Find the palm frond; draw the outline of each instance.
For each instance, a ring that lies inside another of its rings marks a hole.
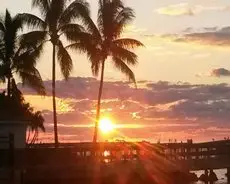
[[[123,62],[120,58],[114,57],[112,57],[112,61],[113,61],[115,67],[128,77],[130,81],[132,81],[135,85],[136,87],[136,81],[135,76],[133,72],[128,66],[129,65],[126,65],[124,61]]]
[[[128,50],[124,48],[113,45],[111,49],[111,53],[112,51],[111,55],[122,60],[124,62],[128,64],[135,65],[138,63],[138,57],[135,53]]]
[[[87,49],[84,44],[83,46],[79,41],[78,43],[74,43],[67,46],[66,49],[69,50],[73,50],[79,52],[81,54],[85,52],[87,52]]]
[[[99,74],[100,69],[102,64],[101,60],[99,60],[94,58],[92,59],[91,60],[91,69],[93,76],[98,76]]]
[[[4,21],[5,26],[10,26],[12,23],[12,18],[10,12],[9,13],[8,9],[6,9],[5,14],[5,23]]]
[[[125,9],[124,5],[123,0],[112,0],[111,3],[111,7],[112,13],[113,21],[117,19],[116,18],[119,13],[120,12],[124,10]]]
[[[61,16],[59,20],[59,27],[60,27],[66,24],[70,23],[74,20],[78,19],[83,21],[89,17],[90,13],[89,7],[89,3],[87,1],[83,0],[74,0],[65,10]]]
[[[0,83],[5,83],[6,81],[6,77],[7,69],[5,65],[4,64],[0,64]]]
[[[40,111],[36,111],[38,112],[35,112],[32,118],[32,120],[30,124],[29,125],[32,131],[38,131],[39,128],[42,132],[45,132],[44,121],[45,121],[43,117],[41,112]]]
[[[133,49],[139,47],[143,47],[144,45],[144,44],[137,40],[129,38],[123,38],[115,40],[114,39],[113,44],[114,44],[120,47],[122,47],[128,49]]]
[[[4,33],[5,32],[5,28],[4,23],[1,19],[0,24],[0,31]]]
[[[40,58],[40,56],[43,51],[44,44],[42,44],[37,47],[30,48],[23,52],[22,53],[19,51],[16,53],[14,58],[13,59],[13,67],[11,67],[16,69],[16,71],[23,69],[25,69],[29,70],[34,67],[37,63],[38,58]]]
[[[42,29],[45,30],[47,26],[46,22],[42,20],[42,19],[35,15],[27,13],[21,13],[23,14],[18,14],[18,19],[21,19],[22,24],[28,26],[28,27],[33,29],[36,28]]]
[[[72,41],[74,41],[80,39],[81,36],[84,29],[81,25],[77,24],[67,24],[65,25],[61,27],[60,26],[59,32],[60,30],[60,34],[63,34],[67,40]]]
[[[89,5],[86,1],[82,0],[78,0],[76,1],[75,1],[71,4],[69,6],[64,12],[62,16],[59,21],[60,26],[67,24],[68,24],[72,21],[77,19],[80,20],[86,30],[96,37],[94,38],[101,39],[101,36],[99,31],[90,16],[90,12]]]
[[[6,78],[5,77],[0,75],[0,84],[3,83],[7,82],[6,81]],[[0,72],[1,72],[1,71],[0,70]]]
[[[5,30],[3,38],[5,50],[5,56],[6,62],[10,62],[10,58],[13,56],[16,45],[17,29],[15,25],[13,24],[13,20],[8,10],[6,10],[5,16],[5,20],[4,24],[5,26]]]
[[[101,64],[103,54],[102,54],[101,50],[94,45],[93,42],[90,41],[90,35],[87,36],[89,36],[88,39],[82,40],[79,41],[68,46],[67,45],[67,49],[71,49],[80,53],[86,53],[87,56],[89,61],[91,62],[91,69],[94,76],[98,76],[99,71]]]
[[[128,7],[124,7],[120,12],[118,12],[115,18],[114,29],[114,37],[117,38],[120,36],[125,27],[126,26],[132,22],[135,17],[135,15],[133,9],[132,9]]]
[[[23,23],[21,18],[19,14],[17,14],[14,18],[13,16],[12,22],[14,29],[17,31],[21,29],[23,29]]]
[[[26,33],[20,36],[19,38],[19,42],[21,46],[21,47],[25,48],[24,47],[28,48],[29,47],[36,47],[40,45],[46,41],[47,41],[48,37],[48,32],[46,31],[31,31],[33,32]]]
[[[104,35],[105,39],[112,39],[114,35],[115,32],[114,32],[116,24],[116,22],[115,22],[117,14],[124,9],[124,5],[122,1],[120,0],[102,0],[100,1],[99,1],[98,20],[98,27],[100,31]]]
[[[32,3],[32,7],[34,8],[38,8],[42,14],[44,18],[45,16],[46,18],[46,15],[50,8],[50,0],[33,0]]]
[[[49,30],[54,33],[58,27],[58,23],[60,18],[63,13],[63,12],[65,9],[66,4],[66,0],[51,0],[50,4],[50,8],[46,15],[45,21],[46,21],[49,26]]]
[[[3,63],[5,63],[5,59],[6,51],[4,42],[0,42],[0,65]]]
[[[62,73],[65,79],[67,80],[70,75],[71,72],[73,68],[73,65],[72,60],[68,52],[61,42],[60,40],[57,45],[57,55],[61,70]]]
[[[44,43],[46,42],[41,43],[39,46],[36,47],[33,47],[33,51],[30,53],[30,57],[37,61],[40,57],[44,50],[44,46],[45,44]]]
[[[28,70],[28,71],[32,68],[33,68],[37,61],[30,56],[30,52],[28,52],[30,51],[23,53],[15,57],[13,61],[12,69],[16,70],[17,73],[20,70]]]
[[[46,94],[45,89],[43,82],[43,81],[38,70],[34,67],[32,68],[28,71],[29,70],[22,69],[18,72],[23,84],[23,85],[27,85],[32,88],[37,92],[42,95],[45,95]]]
[[[84,18],[83,23],[85,28],[87,32],[91,34],[94,38],[95,39],[99,42],[102,42],[102,37],[100,32],[96,25],[93,21],[90,16],[84,16]]]
[[[106,9],[108,9],[108,6],[110,2],[109,0],[99,0],[99,6],[97,20],[97,25],[99,30],[103,35],[103,37],[106,37],[106,28],[109,27],[105,24],[108,22],[110,22],[112,24],[111,18],[110,13],[110,11]],[[108,18],[110,18],[107,22],[106,19]]]
[[[5,18],[4,15],[0,15],[0,31],[5,32],[5,28],[4,21]]]

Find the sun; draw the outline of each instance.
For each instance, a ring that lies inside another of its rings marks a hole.
[[[102,133],[106,134],[112,132],[115,128],[115,127],[111,120],[107,118],[104,118],[100,120],[99,123],[99,127]]]

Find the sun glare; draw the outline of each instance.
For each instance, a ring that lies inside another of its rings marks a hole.
[[[99,123],[99,127],[101,131],[105,134],[112,132],[115,128],[115,127],[111,120],[107,118],[103,118],[105,119],[101,119]]]

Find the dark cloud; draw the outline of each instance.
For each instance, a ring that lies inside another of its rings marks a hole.
[[[200,30],[197,31],[196,29],[192,27],[188,27],[182,31],[185,35],[186,34],[197,32],[213,32],[218,31],[219,28],[217,26],[215,27],[205,27]]]
[[[120,129],[119,132],[123,135],[134,138],[136,137],[148,139],[155,139],[164,133],[172,136],[170,132],[178,132],[177,137],[182,139],[192,137],[201,134],[198,130],[207,130],[211,127],[217,127],[221,136],[227,136],[225,131],[221,133],[221,128],[226,129],[230,128],[229,120],[230,118],[230,88],[228,84],[205,85],[195,85],[183,82],[173,83],[162,81],[155,83],[147,81],[140,81],[141,88],[133,88],[131,84],[127,82],[117,81],[113,82],[105,81],[102,105],[102,116],[109,116],[118,124],[126,124],[130,125],[134,124],[141,125],[146,125],[142,128],[136,129]],[[88,127],[88,125],[93,125],[95,116],[95,111],[99,81],[93,78],[72,78],[67,81],[57,81],[57,94],[59,98],[68,99],[67,104],[72,107],[71,111],[64,113],[59,113],[58,118],[58,123],[64,125],[59,127],[61,135],[65,136],[66,139],[71,139],[74,137],[78,140],[91,140],[92,132],[93,129]],[[52,124],[52,112],[46,110],[44,113],[47,125]],[[45,85],[49,96],[51,93],[51,81],[45,81]],[[27,88],[21,88],[25,94],[35,95],[32,91]],[[48,127],[48,133],[52,132],[52,127]],[[73,125],[79,125],[84,127],[76,127]],[[219,72],[219,75],[224,75],[223,72]],[[119,135],[114,135],[114,137],[119,137]],[[67,136],[74,135],[76,132],[76,136]],[[190,125],[196,125],[195,127]],[[209,129],[210,137],[211,134]]]
[[[195,30],[191,27],[187,27],[187,28],[183,30],[183,33],[190,33],[194,31]]]
[[[211,75],[211,76],[218,77],[230,77],[230,71],[224,68],[220,68],[212,70]]]
[[[96,100],[97,98],[97,94],[99,86],[99,82],[94,78],[90,78],[74,77],[73,78],[69,78],[67,82],[62,80],[56,81],[56,85],[57,97],[63,98],[84,99]],[[104,86],[103,97],[107,99],[108,98],[112,99],[114,98],[121,97],[126,98],[126,93],[131,90],[130,89],[129,82],[115,81],[117,82],[105,82]],[[51,81],[45,81],[45,86],[47,91],[47,95],[51,97],[52,88]],[[30,89],[19,84],[19,88],[20,88],[25,92],[32,95],[36,94],[35,92]]]
[[[205,32],[201,33],[194,33],[186,35],[185,34],[184,41],[192,41],[201,43],[206,44],[212,45],[225,46],[230,44],[230,35],[229,33],[219,32]]]
[[[218,27],[212,27],[208,28],[204,28],[201,30],[196,32],[191,28],[189,28],[185,34],[180,35],[176,34],[173,34],[163,35],[162,38],[167,38],[172,40],[176,42],[195,42],[201,44],[209,45],[224,46],[229,46],[230,44],[230,27],[216,28]]]
[[[211,32],[219,30],[218,29],[218,27],[205,27],[204,30],[207,31],[211,31]]]

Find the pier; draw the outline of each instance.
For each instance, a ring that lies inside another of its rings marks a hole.
[[[109,176],[114,172],[118,172],[119,174],[126,173],[123,177],[132,173],[142,173],[142,175],[153,173],[157,176],[166,180],[168,179],[170,174],[178,171],[186,173],[196,170],[214,169],[227,168],[229,173],[230,163],[230,141],[227,140],[202,143],[194,143],[190,142],[184,143],[163,143],[154,144],[147,142],[107,142],[94,144],[92,143],[66,143],[60,144],[59,148],[54,148],[54,144],[37,144],[30,148],[14,150],[14,169],[25,173],[23,177],[32,182],[44,182],[49,177],[48,181],[67,181],[71,183],[70,179],[74,178],[78,178],[77,180],[83,176],[87,178],[91,178],[98,168],[103,177]],[[1,159],[1,167],[5,166],[10,162],[5,162]],[[8,151],[0,150],[1,155],[8,154]],[[87,179],[85,183],[89,182]]]
[[[165,163],[176,163],[177,166],[191,170],[219,169],[222,168],[230,168],[230,140],[223,140],[221,141],[217,141],[202,143],[170,143],[154,144],[147,142],[110,142],[98,143],[95,145],[92,143],[61,143],[58,149],[54,148],[53,144],[37,144],[30,148],[22,149],[17,149],[15,152],[15,160],[20,166],[23,161],[26,165],[41,164],[57,164],[63,160],[65,160],[65,164],[76,164],[96,160],[100,162],[108,163],[120,161],[151,160],[154,165],[154,160],[160,160]]]

